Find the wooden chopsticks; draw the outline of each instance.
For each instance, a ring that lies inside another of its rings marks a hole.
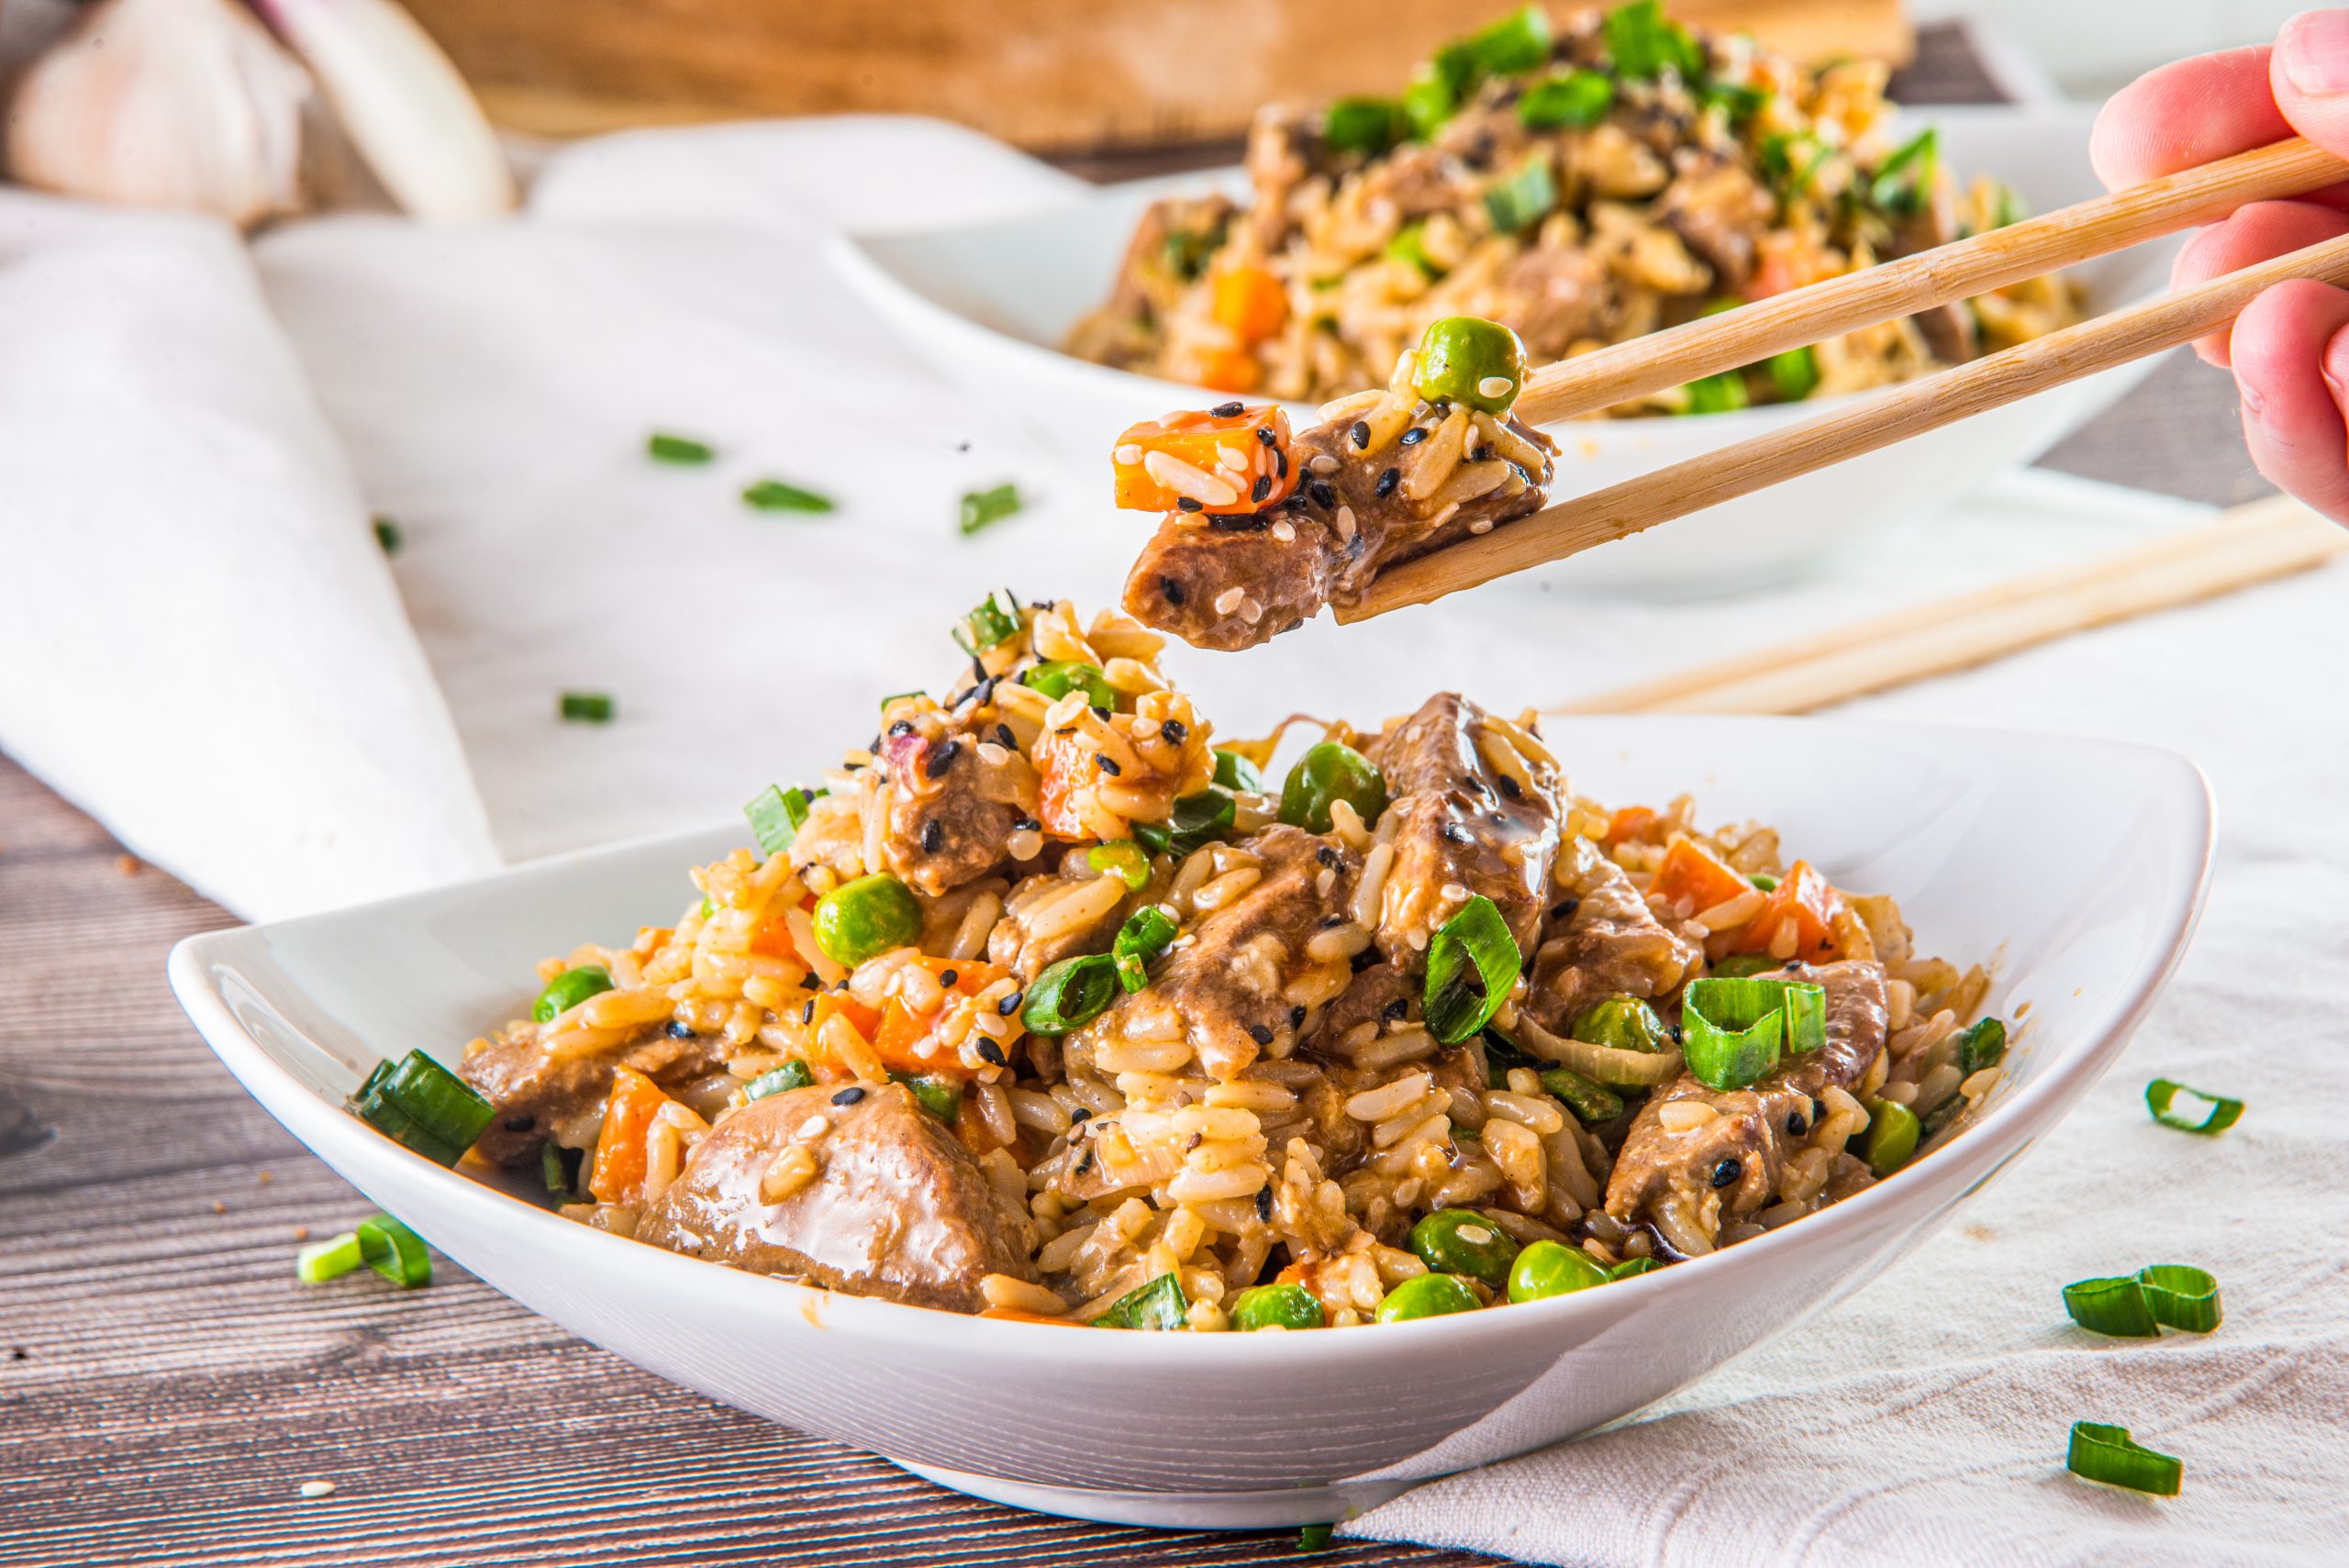
[[[2320,565],[2349,550],[2349,533],[2289,498],[2278,496],[2233,508],[2211,524],[2174,532],[2154,541],[1964,595],[1902,607],[1892,614],[1564,705],[1551,711],[1569,713],[1798,713],[1971,666],[2080,630],[2208,598]]]
[[[1387,569],[1353,603],[1334,607],[1339,621],[1353,622],[1552,562],[2201,336],[2225,325],[2265,288],[2294,277],[2349,284],[2349,239],[2333,239],[1867,396],[1834,412],[1555,505],[1517,522]],[[2349,164],[2296,139],[2270,146],[1553,365],[1530,376],[1517,411],[1542,422],[1743,365],[1801,344],[1973,295],[2221,215],[2248,202],[2297,194],[2349,178]]]

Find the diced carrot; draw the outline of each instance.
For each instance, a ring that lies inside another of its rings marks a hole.
[[[1653,877],[1648,892],[1670,901],[1689,899],[1691,912],[1701,911],[1753,890],[1748,881],[1693,840],[1684,837],[1674,839]]]
[[[1254,392],[1261,386],[1264,373],[1262,364],[1252,354],[1243,350],[1220,349],[1203,353],[1197,366],[1196,376],[1200,384],[1213,390],[1242,394]]]
[[[753,926],[749,943],[749,951],[761,956],[781,959],[809,968],[814,967],[797,949],[785,917],[763,917]]]
[[[990,1307],[974,1315],[980,1318],[1019,1321],[1054,1326],[1082,1326],[1080,1320],[1071,1317],[1052,1317],[1016,1308]]]
[[[1609,850],[1642,836],[1660,820],[1658,813],[1647,806],[1631,806],[1620,809],[1613,813],[1602,842]]]
[[[651,927],[640,927],[632,950],[640,954],[650,953],[666,943],[674,934],[674,928]]]
[[[1033,753],[1041,776],[1037,817],[1047,831],[1066,840],[1090,837],[1074,804],[1078,787],[1096,771],[1092,749],[1081,733],[1047,732],[1038,740]]]
[[[983,961],[932,957],[918,954],[908,962],[929,970],[943,984],[963,995],[973,995],[1010,973],[1007,968]]]
[[[1113,454],[1114,502],[1120,508],[1163,512],[1174,510],[1186,496],[1208,513],[1245,514],[1275,505],[1292,491],[1298,476],[1289,456],[1291,434],[1286,413],[1278,404],[1264,404],[1226,416],[1192,411],[1135,425],[1123,433]]]
[[[901,1000],[891,996],[884,1006],[881,1023],[872,1040],[876,1053],[887,1067],[899,1072],[918,1073],[929,1070],[932,1064],[918,1050],[936,1024],[935,1015],[915,1015]]]
[[[1288,306],[1286,295],[1277,277],[1263,268],[1240,264],[1219,272],[1213,280],[1210,313],[1213,319],[1231,331],[1244,344],[1252,345],[1273,336],[1286,320]]]
[[[1791,957],[1817,962],[1835,957],[1831,923],[1835,914],[1844,906],[1841,894],[1806,862],[1797,862],[1769,895],[1762,910],[1747,923],[1718,935],[1706,944],[1715,957],[1742,952],[1774,952],[1781,928],[1790,926],[1795,935]]]
[[[641,1196],[647,1164],[647,1135],[669,1097],[646,1075],[624,1066],[616,1068],[590,1174],[589,1192],[600,1202],[609,1204],[634,1202]]]

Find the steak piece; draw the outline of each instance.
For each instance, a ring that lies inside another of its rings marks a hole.
[[[810,1086],[761,1098],[727,1116],[693,1151],[674,1181],[645,1207],[633,1235],[640,1241],[764,1274],[795,1276],[829,1288],[965,1313],[985,1308],[980,1281],[990,1273],[1033,1281],[1029,1218],[1001,1194],[962,1143],[900,1085],[869,1086],[852,1105],[838,1104],[839,1085]],[[765,1201],[760,1190],[768,1168],[794,1143],[808,1149],[819,1165],[816,1177],[775,1204]]]
[[[625,1066],[643,1073],[668,1091],[722,1069],[721,1040],[662,1029],[596,1053],[552,1055],[539,1042],[536,1030],[476,1042],[460,1064],[460,1074],[492,1103],[496,1116],[473,1148],[484,1158],[510,1168],[527,1165],[539,1158],[541,1146],[551,1138],[569,1148],[590,1148],[596,1142],[616,1068]]]
[[[890,784],[883,851],[890,869],[918,892],[934,897],[992,872],[1007,859],[1005,841],[1021,815],[1011,762],[992,769],[981,760],[977,748],[990,737],[972,721],[955,722],[928,712],[916,720],[902,721],[884,739],[881,755]]]
[[[1701,955],[1698,944],[1663,925],[1623,870],[1586,840],[1576,838],[1564,851],[1571,858],[1557,878],[1566,895],[1551,909],[1545,924],[1549,932],[1534,956],[1530,991],[1521,1004],[1542,1026],[1559,1035],[1568,1033],[1576,1016],[1598,1001],[1615,995],[1648,998],[1670,993]]]
[[[1301,468],[1297,488],[1282,504],[1257,513],[1225,516],[1176,512],[1167,516],[1129,574],[1123,605],[1136,618],[1202,648],[1230,651],[1258,645],[1317,615],[1325,604],[1350,602],[1385,568],[1538,510],[1553,468],[1554,445],[1542,434],[1512,419],[1507,428],[1540,454],[1539,473],[1511,462],[1497,488],[1459,504],[1444,503],[1424,515],[1406,485],[1386,476],[1412,461],[1412,450],[1391,444],[1373,454],[1353,450],[1349,425],[1310,427],[1295,437],[1289,458]]]
[[[1321,838],[1288,825],[1275,825],[1241,845],[1262,862],[1262,877],[1237,899],[1199,921],[1145,990],[1121,995],[1109,1010],[1071,1037],[1072,1045],[1088,1051],[1108,1041],[1185,1039],[1200,1068],[1216,1080],[1234,1079],[1284,1035],[1293,1040],[1305,1024],[1305,1008],[1286,996],[1291,986],[1319,971],[1348,969],[1344,957],[1317,962],[1304,951],[1329,914],[1349,898],[1360,862]]]
[[[1629,1129],[1608,1185],[1604,1207],[1618,1220],[1653,1222],[1668,1210],[1685,1226],[1717,1240],[1723,1221],[1749,1217],[1772,1204],[1787,1158],[1800,1150],[1820,1112],[1815,1102],[1828,1086],[1848,1089],[1864,1076],[1888,1041],[1888,1022],[1884,970],[1873,961],[1851,960],[1784,971],[1785,978],[1820,984],[1826,988],[1826,1043],[1821,1050],[1793,1059],[1745,1090],[1714,1091],[1686,1073],[1642,1106]],[[1710,1106],[1719,1116],[1686,1132],[1669,1131],[1660,1121],[1662,1106],[1692,1100]]]
[[[1559,842],[1558,780],[1553,766],[1520,760],[1531,787],[1486,759],[1486,746],[1516,752],[1478,706],[1456,694],[1443,693],[1374,741],[1368,752],[1386,776],[1395,857],[1383,891],[1377,943],[1391,963],[1406,970],[1420,964],[1434,932],[1475,895],[1491,898],[1507,921],[1521,952],[1532,950]]]

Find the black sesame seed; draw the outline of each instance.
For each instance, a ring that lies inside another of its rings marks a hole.
[[[1372,432],[1367,421],[1357,421],[1352,428],[1350,434],[1353,444],[1359,450],[1366,450],[1370,443]]]
[[[1273,1206],[1273,1195],[1269,1185],[1258,1188],[1254,1200],[1255,1208],[1260,1221],[1270,1222]]]
[[[1487,461],[1492,455],[1492,450],[1489,446],[1480,445],[1471,452],[1470,457],[1472,462],[1481,462]]]
[[[1401,436],[1399,444],[1406,446],[1415,445],[1427,439],[1429,432],[1424,427],[1413,427]]]
[[[1442,836],[1449,841],[1458,844],[1466,844],[1470,842],[1470,835],[1455,821],[1446,821],[1441,830]]]
[[[1177,497],[1176,504],[1178,510],[1187,513],[1199,513],[1202,509],[1202,504],[1195,498],[1186,495]]]
[[[1112,776],[1119,776],[1121,773],[1120,767],[1115,761],[1105,754],[1096,753],[1096,762],[1099,770]]]
[[[980,1057],[991,1065],[1001,1067],[1007,1064],[1007,1060],[1001,1047],[991,1039],[982,1037],[975,1047]]]
[[[507,1118],[502,1125],[505,1131],[518,1133],[529,1132],[535,1125],[535,1118],[528,1114]]]
[[[1000,1016],[1008,1017],[1018,1012],[1024,999],[1024,991],[1016,990],[996,1003],[996,1010]]]
[[[1564,921],[1571,918],[1577,910],[1579,900],[1575,898],[1567,898],[1553,906],[1550,911],[1551,917],[1555,920]]]
[[[901,719],[891,724],[885,733],[894,738],[914,733],[916,727],[908,720]]]
[[[1040,829],[1041,825],[1039,820],[1031,817],[1024,816],[1015,818],[1012,826],[1015,830],[1031,831]]]
[[[1392,494],[1399,483],[1400,475],[1398,467],[1390,467],[1380,473],[1375,486],[1375,495],[1383,498]]]
[[[1274,449],[1277,444],[1277,437],[1269,426],[1259,426],[1254,432],[1255,437],[1263,446]]]
[[[667,1037],[674,1040],[687,1040],[695,1038],[696,1032],[691,1027],[679,1020],[672,1019],[665,1028]]]
[[[1382,1016],[1387,1022],[1399,1021],[1407,1016],[1408,1009],[1408,1002],[1407,998],[1398,996],[1389,1001],[1382,1011]]]
[[[1803,1113],[1799,1110],[1789,1113],[1785,1123],[1788,1136],[1801,1137],[1808,1131],[1809,1124]]]
[[[919,840],[921,847],[925,851],[934,853],[941,849],[944,841],[944,829],[941,822],[934,818],[924,823],[920,832]]]
[[[817,975],[811,973],[804,975],[799,984],[802,989],[813,991],[820,990],[822,983]]]
[[[1082,1177],[1093,1168],[1095,1162],[1095,1152],[1089,1145],[1085,1151],[1073,1173],[1074,1176]]]
[[[1274,1039],[1274,1032],[1271,1028],[1260,1024],[1249,1026],[1248,1032],[1259,1046],[1269,1046]]]
[[[852,1085],[841,1090],[831,1096],[831,1103],[837,1106],[851,1106],[859,1102],[865,1096],[866,1091],[861,1086]]]
[[[868,752],[876,756],[881,749],[882,740],[881,736],[876,734],[868,744]]]
[[[1187,728],[1181,721],[1174,719],[1163,720],[1161,726],[1161,733],[1169,742],[1179,746],[1185,742],[1187,737]]]
[[[1721,1160],[1713,1169],[1710,1178],[1710,1184],[1716,1189],[1724,1188],[1736,1183],[1742,1174],[1742,1163],[1738,1158],[1731,1157]]]
[[[1089,1118],[1093,1114],[1088,1107],[1079,1106],[1069,1112],[1072,1128]]]
[[[958,980],[958,972],[952,969],[948,969],[941,972],[938,978],[941,986],[952,986]]]
[[[1257,477],[1251,490],[1251,500],[1256,502],[1262,502],[1268,496],[1273,481],[1271,475],[1264,474]]]
[[[815,1009],[815,998],[811,997],[805,1002],[801,1016],[801,1021],[804,1028],[812,1025]]]
[[[1522,789],[1512,775],[1501,774],[1498,778],[1498,785],[1502,794],[1513,800],[1522,798]]]
[[[1216,406],[1209,411],[1212,417],[1223,418],[1236,417],[1244,410],[1244,402],[1234,400]]]
[[[1336,492],[1326,481],[1315,480],[1308,486],[1313,502],[1325,509],[1334,509],[1336,504]]]
[[[998,742],[1008,750],[1015,751],[1019,751],[1019,744],[1016,737],[1008,725],[999,722],[996,728],[995,736]]]
[[[1186,601],[1186,594],[1182,583],[1171,577],[1160,576],[1159,584],[1163,595],[1170,606],[1181,606]]]
[[[1317,859],[1323,866],[1335,870],[1341,866],[1341,858],[1334,848],[1326,844],[1319,847],[1316,852]]]
[[[1286,451],[1275,449],[1275,476],[1281,479],[1287,478],[1289,471],[1289,461]]]
[[[1088,711],[1100,719],[1107,720],[1112,717],[1112,708],[1097,705],[1091,705]]]
[[[925,772],[930,778],[935,779],[943,775],[951,767],[960,753],[961,746],[959,740],[950,738],[932,749],[926,762]]]
[[[1250,533],[1263,531],[1270,527],[1270,518],[1263,514],[1240,513],[1211,515],[1208,519],[1208,527],[1211,531],[1226,533],[1246,532]]]
[[[1365,948],[1363,951],[1356,953],[1350,962],[1352,972],[1358,974],[1382,961],[1375,948]]]
[[[1302,1028],[1308,1011],[1304,1005],[1294,1005],[1290,1013],[1290,1024],[1292,1028]]]

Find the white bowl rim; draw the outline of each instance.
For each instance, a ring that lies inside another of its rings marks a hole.
[[[1860,1226],[1915,1190],[1903,1177],[1933,1172],[1923,1161],[1801,1221],[1711,1253],[1588,1291],[1510,1307],[1506,1314],[1480,1311],[1379,1326],[1375,1337],[1359,1332],[1072,1334],[1072,1326],[987,1318],[912,1306],[760,1275],[650,1246],[570,1221],[382,1138],[356,1138],[363,1125],[282,1068],[239,1024],[216,982],[213,966],[235,948],[274,930],[435,900],[511,878],[630,855],[713,835],[715,823],[542,858],[469,881],[298,919],[196,934],[174,945],[166,966],[174,993],[222,1062],[307,1147],[336,1143],[359,1164],[374,1166],[397,1182],[459,1183],[473,1198],[512,1207],[486,1209],[495,1224],[538,1225],[552,1246],[624,1248],[624,1252],[585,1252],[620,1268],[673,1271],[675,1289],[730,1293],[754,1317],[789,1304],[810,1321],[882,1343],[914,1342],[935,1348],[941,1335],[969,1334],[975,1352],[1003,1335],[1030,1353],[1049,1348],[1054,1361],[1079,1367],[1121,1365],[1137,1353],[1204,1373],[1241,1373],[1264,1357],[1344,1363],[1375,1348],[1439,1337],[1468,1356],[1484,1338],[1549,1321],[1601,1326],[1662,1292],[1713,1287],[1733,1301],[1737,1274],[1785,1251],[1827,1246],[1833,1231]],[[2079,1038],[1965,1133],[1928,1157],[1943,1173],[1963,1164],[1969,1190],[2019,1152],[2031,1137],[2053,1125],[2111,1063],[2184,957],[2207,900],[2215,838],[2210,781],[2185,755],[2142,742],[2003,728],[1868,720],[1704,716],[1705,722],[1734,727],[1808,726],[2012,744],[2048,745],[2126,755],[2189,786],[2194,828],[2163,849],[2174,857],[2173,876],[2193,890],[2135,963],[2107,1011],[2076,1030]],[[1659,717],[1684,722],[1693,716],[1609,716],[1609,725]]]

